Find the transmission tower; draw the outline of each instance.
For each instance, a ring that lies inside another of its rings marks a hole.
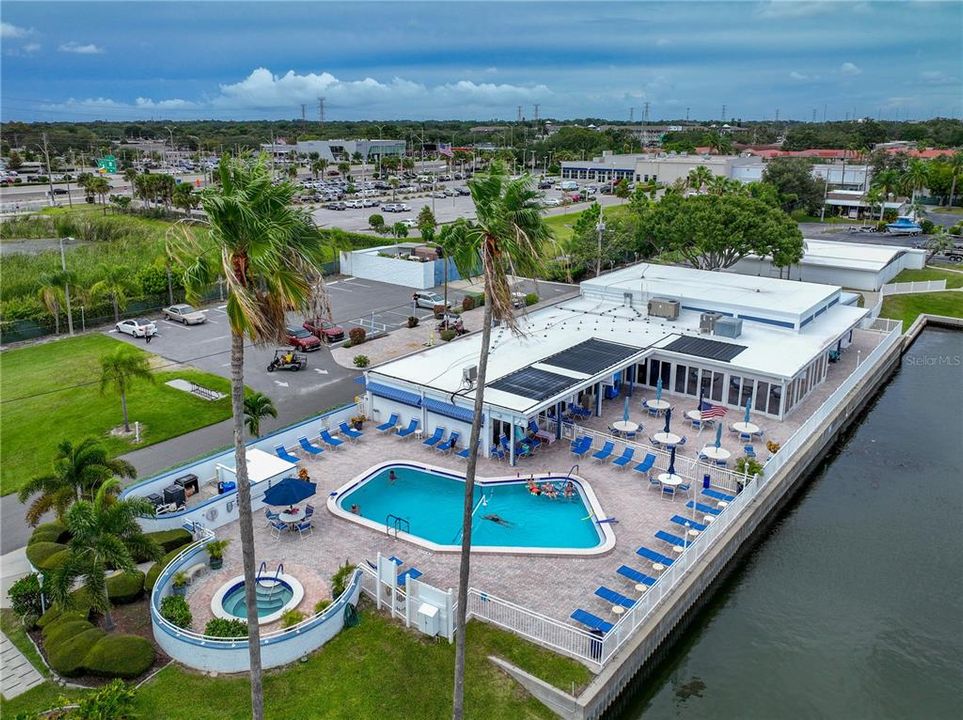
[[[539,119],[539,110],[540,106],[537,102],[534,105],[534,121],[537,123]]]
[[[325,97],[318,97],[319,109],[319,120],[321,125],[323,125],[325,121],[325,111],[324,109]]]
[[[727,105],[723,103],[722,108],[721,118],[723,122],[725,121]]]
[[[650,104],[647,100],[644,104],[643,119],[643,124],[648,124],[649,120],[649,110]]]

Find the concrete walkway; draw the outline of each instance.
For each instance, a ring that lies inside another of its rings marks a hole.
[[[5,634],[0,633],[0,687],[0,691],[7,700],[14,698],[45,681],[44,677],[39,672],[10,640]]]

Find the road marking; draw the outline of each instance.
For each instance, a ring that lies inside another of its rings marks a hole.
[[[183,324],[168,320],[165,319],[161,321],[167,325],[174,327],[178,327],[180,329],[185,330],[187,329]]]
[[[315,368],[314,370],[315,372],[323,375],[327,375],[328,371],[323,369]]]
[[[223,311],[226,309],[227,305],[225,304],[226,305],[217,306],[216,310],[217,309]]]
[[[281,381],[275,380],[274,381],[275,384],[281,387],[289,387],[289,383]]]

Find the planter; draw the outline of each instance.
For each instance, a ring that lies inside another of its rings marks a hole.
[[[219,558],[209,557],[209,565],[212,570],[217,570],[223,568],[223,558]]]
[[[179,596],[185,596],[187,591],[187,585],[181,586],[174,585],[172,588],[172,594]]]
[[[363,421],[353,421],[352,424],[354,429],[359,431],[363,430]]]

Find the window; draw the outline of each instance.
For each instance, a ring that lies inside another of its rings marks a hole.
[[[739,406],[739,395],[741,379],[740,376],[730,375],[729,381],[728,404],[734,406]]]
[[[704,368],[701,373],[700,394],[701,395],[709,396],[711,392],[712,378],[712,372]]]
[[[769,383],[765,381],[758,381],[757,384],[755,408],[760,412],[767,412],[767,406],[766,406],[769,389]]]
[[[724,374],[720,372],[715,372],[713,375],[713,379],[711,395],[711,399],[715,402],[722,402],[724,387]]]
[[[648,384],[653,387],[656,386],[659,377],[660,361],[654,359],[649,361],[649,379]]]
[[[768,408],[769,414],[778,416],[780,411],[780,402],[782,394],[782,389],[780,385],[775,384],[771,384],[769,389]]]
[[[699,368],[693,367],[689,367],[688,372],[686,393],[691,396],[695,396],[698,394],[699,374]]]
[[[676,365],[675,388],[675,392],[681,394],[685,394],[685,379],[687,370],[687,366],[680,364]]]
[[[660,374],[662,381],[663,387],[666,388],[670,387],[670,381],[672,366],[672,362],[663,361],[661,363]]]
[[[743,378],[742,389],[739,406],[745,406],[751,399],[753,394],[754,384],[754,380],[747,378]]]

